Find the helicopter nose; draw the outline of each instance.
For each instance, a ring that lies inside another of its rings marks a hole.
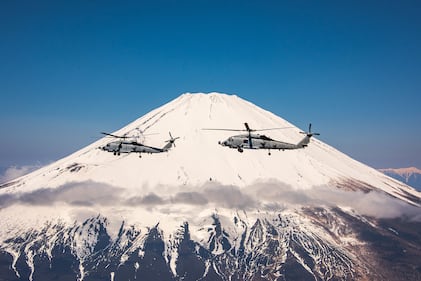
[[[223,146],[228,146],[228,145],[227,141],[220,141],[217,143]]]

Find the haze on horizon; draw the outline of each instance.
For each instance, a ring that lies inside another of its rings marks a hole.
[[[296,3],[249,1],[144,1],[125,3],[110,1],[74,1],[67,3],[52,1],[5,1],[0,3],[1,60],[0,67],[0,92],[2,97],[0,163],[3,170],[12,166],[23,167],[42,165],[67,155],[99,139],[101,131],[114,131],[185,92],[220,92],[237,95],[285,119],[304,130],[311,121],[321,140],[360,161],[376,168],[421,166],[421,133],[418,129],[421,118],[421,80],[421,3],[408,0],[388,3],[381,1],[355,1],[348,3],[303,1]]]

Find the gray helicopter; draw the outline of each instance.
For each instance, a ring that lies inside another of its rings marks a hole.
[[[119,155],[122,153],[139,153],[139,157],[141,157],[141,153],[150,153],[148,154],[156,153],[160,153],[169,151],[174,144],[175,148],[175,141],[180,137],[173,137],[169,131],[170,138],[165,146],[161,148],[149,146],[143,144],[136,141],[130,141],[126,139],[133,138],[129,136],[123,135],[124,136],[119,136],[104,132],[100,132],[103,134],[112,137],[117,138],[120,140],[111,142],[100,148],[105,151],[111,152],[115,155]]]
[[[314,135],[319,135],[319,133],[311,133],[311,124],[309,124],[309,128],[308,132],[299,132],[306,135],[301,141],[296,144],[288,143],[280,141],[275,140],[265,135],[256,134],[252,134],[252,132],[274,130],[292,128],[292,127],[275,128],[263,129],[256,130],[249,127],[248,123],[244,123],[246,129],[203,129],[206,130],[211,130],[234,131],[244,131],[248,132],[247,134],[237,135],[232,136],[227,139],[223,141],[219,141],[218,143],[223,146],[236,149],[241,153],[246,149],[268,149],[268,155],[272,155],[270,151],[275,149],[280,150],[288,150],[305,148],[310,142],[310,138]]]

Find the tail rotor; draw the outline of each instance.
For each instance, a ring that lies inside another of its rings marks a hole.
[[[299,132],[306,135],[309,137],[311,137],[315,135],[321,135],[318,133],[313,133],[311,130],[312,125],[310,122],[309,127],[307,132],[303,131]]]
[[[175,148],[176,147],[175,142],[175,140],[179,139],[179,137],[175,137],[175,139],[172,135],[170,131],[169,133],[170,139],[165,142],[169,143],[164,147],[168,150],[173,144]]]

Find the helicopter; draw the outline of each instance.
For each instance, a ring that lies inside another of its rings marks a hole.
[[[175,148],[175,141],[180,137],[173,137],[169,131],[170,139],[166,141],[168,143],[164,147],[160,148],[156,147],[148,146],[136,141],[130,141],[126,139],[130,138],[134,138],[129,136],[123,135],[124,136],[119,136],[104,132],[100,132],[103,134],[112,137],[120,139],[121,140],[111,142],[100,148],[105,151],[111,152],[115,155],[119,155],[122,153],[139,153],[139,157],[141,157],[141,153],[160,153],[169,151],[174,144]]]
[[[248,123],[244,123],[245,129],[203,129],[206,130],[211,130],[234,131],[246,131],[248,134],[236,135],[232,136],[227,139],[223,141],[219,141],[218,144],[231,148],[237,149],[241,153],[246,149],[268,149],[268,155],[271,155],[270,149],[286,150],[299,149],[307,147],[310,141],[310,138],[315,135],[320,135],[319,133],[315,133],[311,132],[311,123],[309,124],[309,128],[307,132],[299,132],[306,135],[301,141],[296,144],[288,143],[276,140],[273,139],[265,135],[255,134],[251,132],[283,129],[292,128],[292,127],[275,128],[263,129],[256,130],[249,127]]]

